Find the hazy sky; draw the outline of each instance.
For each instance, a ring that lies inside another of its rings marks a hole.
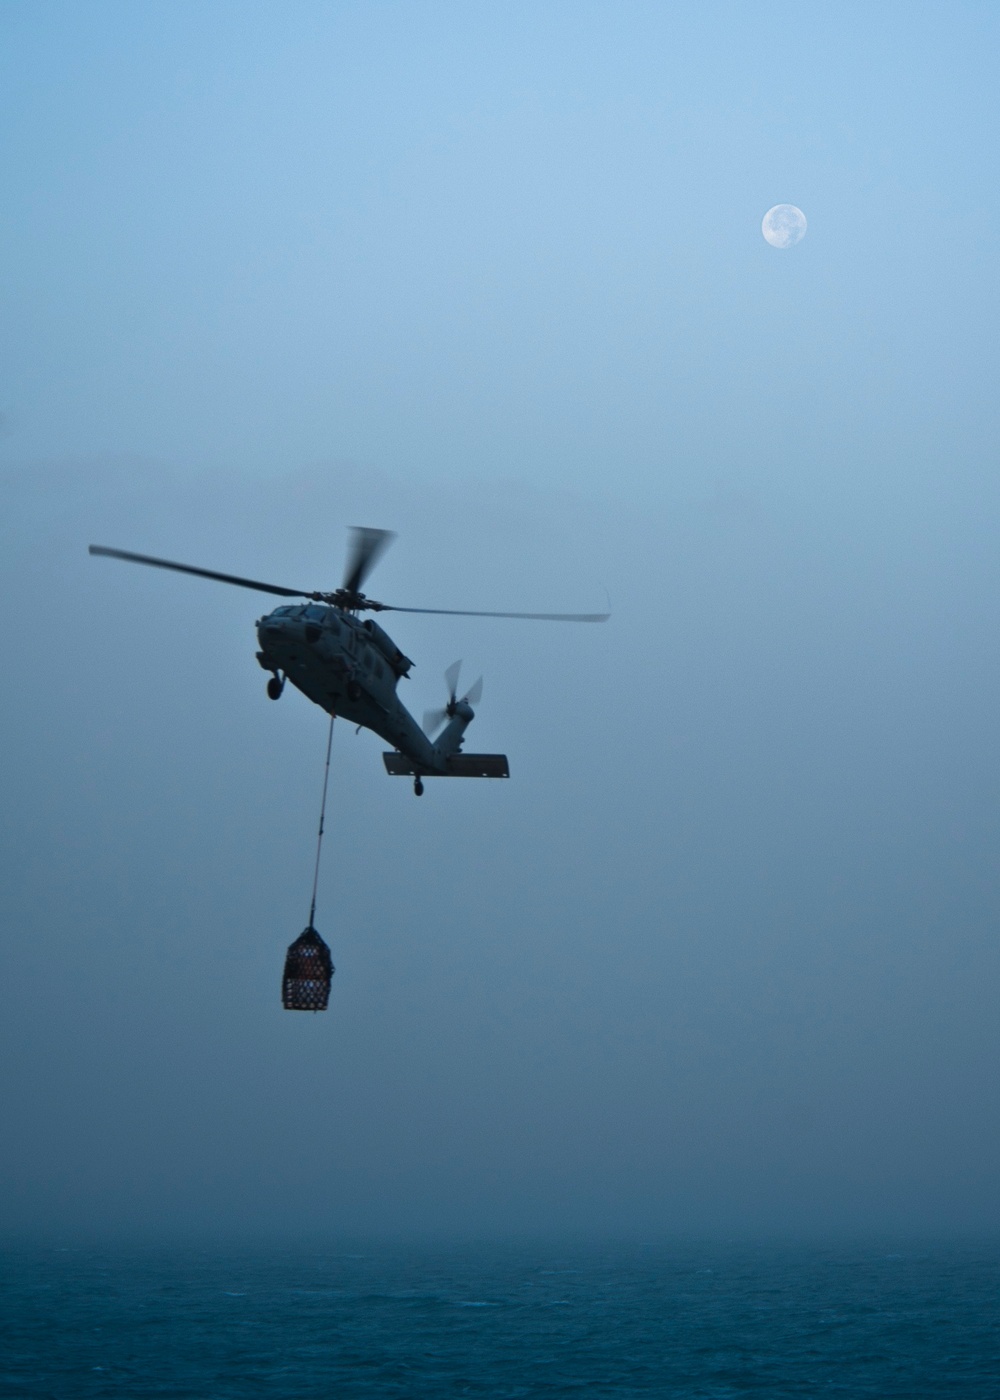
[[[0,19],[3,170],[0,332],[0,585],[7,619],[0,802],[0,1228],[8,1231],[719,1232],[997,1229],[1000,748],[998,733],[998,10],[987,4],[356,3],[5,3]],[[423,799],[382,771],[380,740],[338,725],[318,921],[338,968],[326,1016],[290,1015],[279,1006],[283,952],[307,918],[325,717],[294,691],[272,705],[253,655],[259,596],[86,556],[91,540],[307,588],[337,585],[352,523],[400,532],[368,590],[388,601],[440,607],[600,609],[608,590],[615,616],[603,629],[400,616],[389,629],[417,664],[402,693],[416,715],[443,698],[443,669],[458,656],[487,686],[468,746],[510,755],[510,783],[429,782]],[[806,211],[808,236],[787,252],[764,243],[760,217],[785,200]]]

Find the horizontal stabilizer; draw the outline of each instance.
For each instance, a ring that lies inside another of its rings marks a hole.
[[[509,769],[507,757],[501,754],[478,754],[458,753],[448,757],[446,761],[450,776],[494,778],[509,778]]]
[[[398,776],[428,777],[443,776],[491,778],[509,778],[509,769],[507,757],[501,754],[480,754],[458,753],[446,757],[444,771],[418,766],[406,755],[395,751],[382,753],[387,774]]]

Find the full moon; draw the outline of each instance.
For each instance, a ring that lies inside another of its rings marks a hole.
[[[772,246],[779,249],[786,249],[800,242],[807,230],[807,222],[804,214],[798,207],[786,203],[776,205],[767,211],[762,220],[762,232],[765,239]]]

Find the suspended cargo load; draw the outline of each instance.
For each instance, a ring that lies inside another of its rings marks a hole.
[[[319,1011],[327,1009],[332,976],[335,972],[329,947],[311,924],[287,949],[282,986],[283,1009],[306,1011]]]

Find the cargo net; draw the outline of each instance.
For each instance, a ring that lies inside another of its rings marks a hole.
[[[288,1010],[319,1011],[327,1009],[332,976],[334,971],[329,947],[311,925],[288,947],[285,963],[282,985],[283,1007]]]

